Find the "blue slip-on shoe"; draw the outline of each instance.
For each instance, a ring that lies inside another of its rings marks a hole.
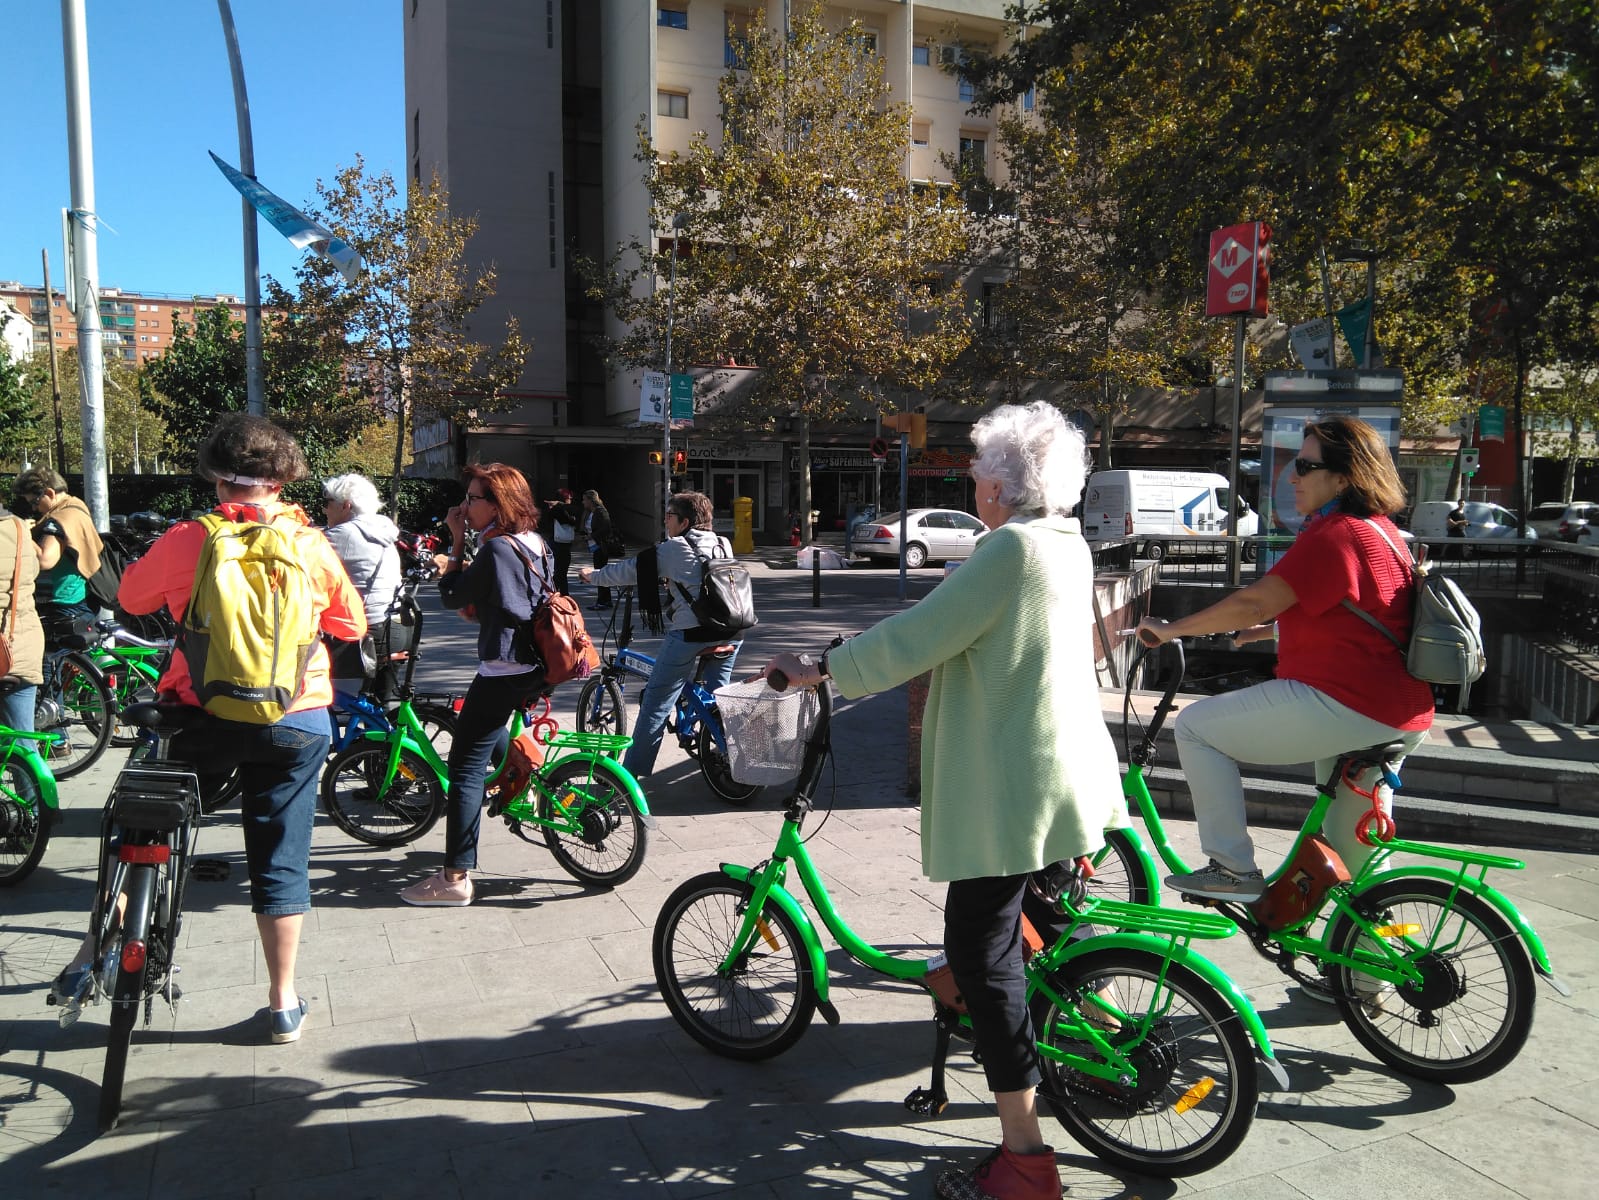
[[[89,990],[92,977],[92,966],[86,963],[63,969],[52,983],[48,999],[48,1004],[64,1006],[84,1000]]]
[[[308,1003],[301,997],[296,1007],[280,1010],[269,1010],[271,1030],[271,1043],[282,1044],[298,1041],[301,1035],[308,1009]]]

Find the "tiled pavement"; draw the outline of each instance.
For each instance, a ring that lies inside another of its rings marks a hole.
[[[933,1032],[918,991],[868,978],[834,952],[840,1027],[817,1021],[793,1051],[765,1064],[735,1064],[707,1054],[677,1028],[655,991],[649,949],[656,910],[677,882],[722,860],[754,862],[767,853],[780,821],[770,792],[743,810],[720,805],[682,754],[669,749],[646,790],[659,823],[641,874],[613,893],[585,892],[543,850],[487,823],[477,904],[466,910],[408,909],[394,892],[436,865],[443,831],[400,851],[365,849],[319,821],[311,862],[316,908],[306,922],[299,977],[313,1013],[301,1043],[263,1045],[265,980],[247,906],[237,826],[222,818],[205,830],[200,851],[238,863],[230,882],[194,884],[178,1016],[160,1010],[130,1057],[123,1127],[96,1140],[92,1120],[103,1053],[103,1007],[63,1032],[42,1000],[49,980],[72,953],[88,902],[98,808],[115,773],[108,763],[65,785],[66,817],[37,875],[0,899],[0,1195],[279,1200],[635,1196],[928,1196],[943,1165],[975,1162],[998,1133],[979,1070],[965,1054],[952,1059],[950,1108],[941,1118],[912,1117],[900,1100],[925,1079]],[[1570,1196],[1599,1166],[1593,1098],[1599,1069],[1599,860],[1585,854],[1526,852],[1528,870],[1498,879],[1543,937],[1571,998],[1539,986],[1534,1031],[1521,1057],[1494,1078],[1451,1088],[1409,1082],[1370,1059],[1328,1009],[1305,1000],[1239,938],[1207,947],[1253,997],[1289,1071],[1295,1091],[1268,1095],[1240,1152],[1205,1175],[1168,1183],[1108,1169],[1054,1129],[1073,1197],[1137,1197]],[[904,702],[892,694],[839,706],[833,813],[812,819],[813,849],[844,914],[866,936],[913,953],[939,940],[941,890],[919,877],[916,808],[903,797]],[[749,666],[777,646],[818,647],[833,628],[858,629],[894,606],[890,572],[825,577],[823,609],[810,609],[809,579],[760,570],[761,626],[744,651]],[[470,633],[447,616],[429,628],[426,683],[459,687],[469,672]],[[1287,847],[1287,830],[1261,830],[1265,853]],[[1191,824],[1176,821],[1179,848],[1195,852]]]

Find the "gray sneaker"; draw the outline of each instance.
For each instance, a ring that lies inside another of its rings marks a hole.
[[[1220,900],[1232,900],[1251,902],[1259,899],[1264,893],[1264,879],[1261,871],[1256,870],[1242,874],[1236,873],[1211,860],[1205,869],[1187,874],[1167,876],[1165,883],[1182,894]]]

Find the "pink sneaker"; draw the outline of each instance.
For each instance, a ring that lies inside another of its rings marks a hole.
[[[455,880],[450,879],[441,871],[402,890],[400,896],[407,903],[415,906],[464,907],[471,904],[473,897],[473,886],[469,875]]]
[[[936,1181],[935,1192],[942,1200],[1060,1200],[1064,1193],[1053,1150],[1047,1147],[1039,1154],[1018,1155],[1002,1145],[994,1150],[973,1171],[945,1170]]]

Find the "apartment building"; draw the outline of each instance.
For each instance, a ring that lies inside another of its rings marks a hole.
[[[103,356],[135,365],[160,356],[171,343],[175,322],[181,320],[192,325],[196,311],[222,304],[226,305],[237,320],[244,320],[245,306],[240,298],[232,296],[180,296],[123,291],[115,288],[101,288],[100,317]],[[14,280],[0,282],[0,293],[32,326],[35,351],[43,351],[53,342],[57,350],[78,345],[78,320],[58,290],[48,300],[42,285],[26,286]]]
[[[529,472],[543,495],[558,486],[595,487],[638,534],[649,532],[657,506],[645,450],[659,442],[659,427],[638,425],[639,373],[608,374],[590,342],[607,318],[587,300],[568,260],[570,247],[598,260],[634,237],[647,245],[654,237],[635,147],[640,120],[661,150],[683,150],[697,131],[721,137],[716,83],[736,55],[738,33],[752,22],[781,26],[782,0],[753,4],[711,0],[544,0],[512,6],[490,0],[404,0],[407,166],[414,179],[437,173],[458,213],[475,214],[480,226],[467,252],[498,271],[498,293],[474,321],[488,339],[514,314],[534,346],[512,410],[463,431],[439,422],[417,428],[418,469],[443,475],[468,457],[512,462]],[[969,113],[970,94],[943,67],[973,46],[1003,48],[1005,0],[860,0],[828,7],[831,20],[862,22],[897,98],[913,110],[906,132],[906,172],[911,179],[948,180],[942,156],[960,156],[997,169],[992,120]],[[722,523],[734,495],[755,496],[757,531],[777,531],[795,500],[795,446],[787,438],[725,440],[690,434],[688,484],[712,496]],[[825,528],[872,495],[875,467],[864,437],[852,436],[813,457],[814,501]],[[960,464],[941,463],[921,478],[911,500],[957,501],[965,486]]]

